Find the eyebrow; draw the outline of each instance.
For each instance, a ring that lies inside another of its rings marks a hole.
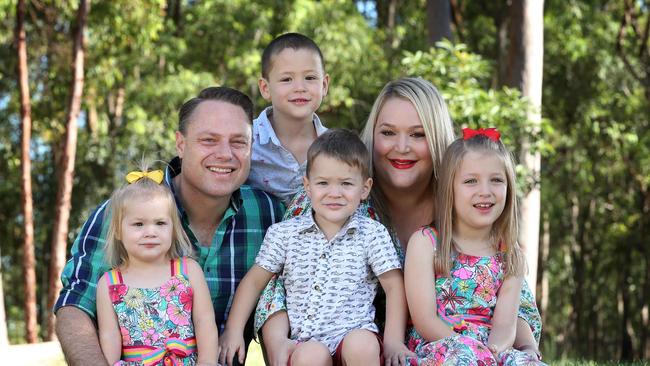
[[[389,122],[379,122],[378,121],[377,126],[384,126],[394,128],[397,126]],[[417,125],[412,125],[407,127],[407,129],[424,129],[423,125],[421,124],[415,124]]]

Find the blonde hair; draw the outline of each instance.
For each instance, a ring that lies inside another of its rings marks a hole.
[[[122,232],[122,223],[127,206],[133,203],[136,198],[141,199],[163,198],[167,204],[172,226],[172,243],[167,255],[170,260],[192,255],[192,246],[188,237],[183,228],[177,212],[174,196],[169,188],[163,183],[159,184],[151,179],[144,177],[132,183],[124,185],[113,192],[106,215],[105,220],[110,220],[105,249],[105,260],[112,268],[128,265],[129,257],[123,243],[120,239]],[[141,171],[148,172],[149,164],[143,161],[141,165]]]
[[[455,219],[454,200],[454,179],[466,154],[470,151],[486,154],[493,154],[500,158],[504,166],[507,186],[504,210],[493,224],[490,235],[493,243],[502,243],[505,247],[504,256],[505,274],[509,275],[522,276],[526,271],[526,264],[523,251],[517,241],[519,224],[516,190],[515,164],[512,156],[500,140],[495,142],[482,134],[465,140],[461,138],[454,141],[446,150],[440,170],[439,189],[436,204],[437,210],[436,221],[440,236],[440,240],[434,260],[435,272],[444,276],[449,276],[452,258],[453,236],[453,228]]]
[[[370,174],[374,176],[373,156],[374,132],[379,114],[386,101],[392,98],[398,98],[409,101],[415,109],[422,124],[433,163],[433,172],[431,180],[431,194],[435,197],[437,188],[438,172],[445,149],[454,139],[453,124],[444,99],[435,86],[421,78],[406,77],[392,81],[386,84],[376,99],[374,103],[361,136],[362,140],[370,153]],[[384,206],[385,198],[380,188],[380,184],[374,184],[371,193],[371,198],[384,224],[390,225],[390,218]]]

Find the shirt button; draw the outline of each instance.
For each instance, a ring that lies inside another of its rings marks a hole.
[[[309,315],[306,317],[310,320],[313,320],[313,315]]]
[[[315,285],[314,288],[316,291],[320,291],[321,289],[319,285]]]
[[[327,256],[324,252],[320,257],[320,259],[325,259]]]

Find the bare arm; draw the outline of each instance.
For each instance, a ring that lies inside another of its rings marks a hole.
[[[274,274],[255,264],[246,274],[238,286],[234,298],[230,313],[227,320],[225,328],[220,341],[219,362],[224,365],[228,364],[229,366],[235,355],[239,355],[239,362],[244,363],[245,351],[243,334],[245,325],[259,298],[260,294],[273,275]]]
[[[517,320],[515,340],[513,346],[517,349],[528,353],[534,355],[540,359],[541,359],[541,354],[531,328],[529,324],[522,318],[518,317]]]
[[[113,308],[106,281],[106,274],[104,274],[97,283],[97,310],[99,338],[101,349],[108,363],[112,365],[116,362],[120,360],[121,356],[122,338],[117,317]]]
[[[216,324],[213,307],[208,287],[201,267],[193,259],[187,259],[188,274],[189,280],[193,290],[192,317],[197,343],[197,351],[198,355],[197,364],[212,365],[216,365],[218,356],[218,330]]]
[[[497,296],[497,301],[492,321],[492,326],[488,340],[488,345],[493,353],[497,354],[505,350],[514,344],[517,325],[517,315],[519,304],[519,297],[521,290],[521,285],[523,281],[523,277],[508,276],[504,281],[499,290]]]
[[[410,315],[417,332],[427,341],[435,341],[447,337],[455,335],[452,329],[438,317],[437,310],[435,284],[435,276],[433,264],[434,260],[434,246],[428,236],[420,231],[416,231],[409,240],[405,261],[405,289]]]
[[[386,365],[405,365],[405,357],[413,355],[404,344],[404,336],[406,329],[406,325],[408,314],[408,310],[404,293],[403,275],[400,269],[394,269],[380,275],[378,278],[386,295],[386,319],[384,335],[385,355]]]
[[[101,350],[96,328],[93,321],[85,312],[73,306],[64,306],[57,311],[56,316],[56,333],[59,340],[68,365],[75,366],[95,365],[100,366],[109,366]]]

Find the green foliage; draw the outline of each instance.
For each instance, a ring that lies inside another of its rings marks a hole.
[[[167,8],[177,1],[149,0],[92,2],[88,21],[84,95],[80,120],[69,236],[72,240],[87,213],[111,191],[143,153],[154,159],[167,159],[175,153],[173,140],[179,106],[207,85],[229,85],[252,95],[258,110],[268,104],[257,91],[262,48],[278,34],[294,30],[311,36],[321,47],[331,79],[330,90],[318,112],[328,126],[361,129],[377,93],[387,81],[408,74],[432,80],[446,98],[458,132],[460,127],[497,126],[506,144],[518,157],[522,140],[529,140],[542,155],[542,218],[547,227],[548,252],[539,261],[548,285],[548,294],[542,347],[546,359],[583,358],[602,360],[641,358],[647,321],[650,251],[647,241],[650,232],[650,89],[632,74],[648,69],[647,59],[640,57],[632,25],[627,26],[619,54],[616,47],[625,2],[600,0],[545,1],[545,46],[542,124],[538,132],[527,119],[528,104],[517,90],[500,87],[508,38],[498,34],[507,29],[508,2],[456,1],[460,23],[453,26],[455,43],[442,42],[431,48],[427,47],[425,0],[397,2],[394,28],[388,27],[388,0],[362,1],[375,7],[376,15],[360,14],[356,1],[261,0],[180,1],[180,14]],[[33,127],[32,153],[39,309],[41,314],[48,312],[44,298],[47,280],[51,227],[56,189],[56,161],[60,153],[71,80],[71,33],[75,28],[76,0],[29,1],[26,24]],[[0,255],[11,341],[22,338],[21,212],[20,199],[19,109],[14,38],[16,0],[0,0],[0,121],[0,179]],[[630,2],[638,19],[637,27],[642,30],[650,17],[642,2]],[[527,191],[531,183],[530,174],[518,167],[520,191]],[[624,63],[620,54],[626,54],[631,68]]]

